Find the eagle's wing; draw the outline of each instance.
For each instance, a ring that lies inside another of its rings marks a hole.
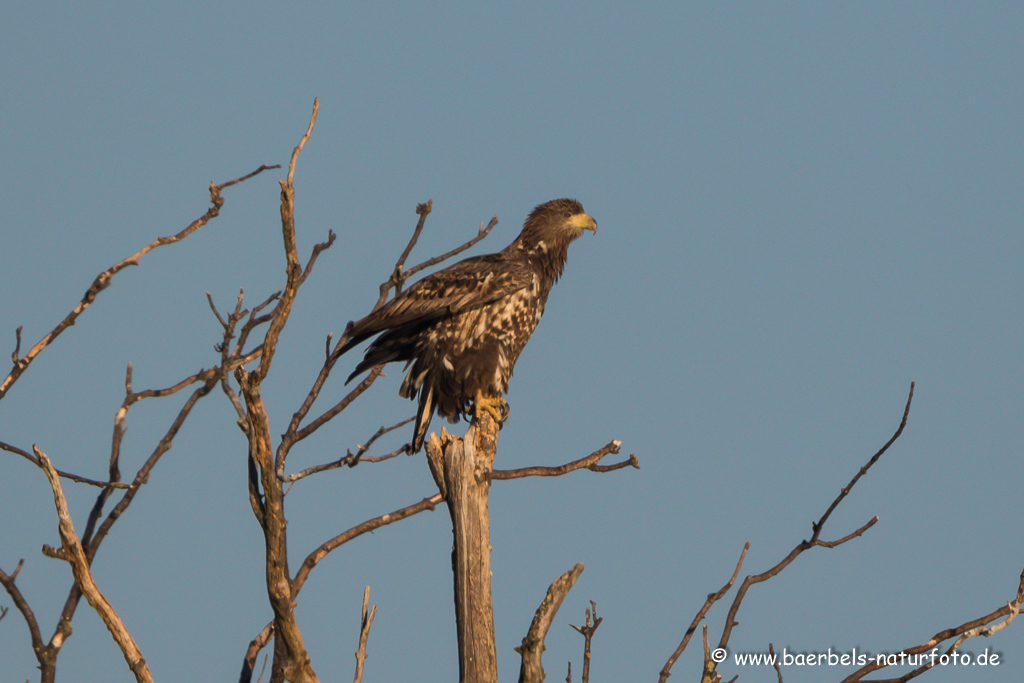
[[[532,284],[535,276],[526,264],[510,260],[498,253],[466,259],[420,280],[399,296],[364,318],[350,324],[348,342],[339,350],[339,355],[366,339],[384,330],[413,325],[417,327],[492,303]]]

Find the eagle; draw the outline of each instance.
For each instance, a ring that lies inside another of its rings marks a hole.
[[[543,203],[532,210],[517,238],[500,252],[468,258],[423,278],[366,317],[347,324],[348,341],[338,350],[338,356],[377,334],[346,383],[367,370],[385,363],[404,361],[407,372],[398,393],[408,399],[419,398],[414,435],[406,450],[411,454],[421,450],[434,411],[453,423],[470,415],[479,418],[484,410],[500,423],[509,415],[504,398],[514,366],[541,318],[550,290],[564,270],[569,244],[588,230],[596,232],[597,224],[577,200],[562,198]]]

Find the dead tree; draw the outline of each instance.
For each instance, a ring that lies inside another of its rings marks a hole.
[[[209,295],[209,307],[221,326],[217,363],[164,388],[135,390],[131,363],[124,378],[125,396],[115,415],[106,479],[92,479],[56,468],[38,444],[23,447],[0,441],[0,449],[29,461],[43,471],[54,495],[60,548],[44,548],[45,554],[69,564],[73,578],[63,607],[49,639],[17,582],[22,562],[9,574],[0,569],[0,583],[25,621],[44,683],[55,681],[58,655],[68,639],[79,602],[83,596],[105,623],[137,681],[152,681],[148,664],[126,625],[91,575],[91,565],[104,539],[153,475],[157,464],[172,448],[176,436],[201,399],[219,390],[231,404],[247,446],[248,499],[264,541],[264,575],[272,619],[251,639],[243,657],[240,683],[251,683],[260,652],[272,644],[269,681],[318,682],[295,610],[296,600],[311,572],[326,556],[352,539],[446,503],[453,528],[453,571],[460,679],[465,682],[490,683],[498,679],[491,592],[488,496],[492,482],[535,476],[561,476],[577,470],[608,472],[640,465],[635,455],[610,465],[601,464],[606,456],[619,453],[620,441],[612,441],[587,456],[560,466],[495,470],[499,428],[488,415],[474,420],[462,438],[442,432],[427,443],[427,462],[438,490],[400,508],[368,519],[318,544],[294,572],[289,566],[285,494],[293,482],[333,469],[389,460],[405,452],[405,447],[377,456],[368,454],[375,441],[413,419],[378,429],[369,439],[339,458],[289,474],[286,463],[293,448],[348,408],[382,375],[378,366],[344,397],[318,414],[312,411],[338,360],[338,351],[348,340],[345,333],[335,344],[328,334],[322,363],[307,393],[291,415],[284,433],[275,440],[262,390],[278,351],[278,342],[303,284],[309,279],[318,257],[336,241],[331,231],[302,264],[296,246],[294,179],[298,160],[314,129],[318,107],[315,102],[308,128],[291,155],[285,180],[280,181],[280,208],[285,277],[282,288],[248,309],[240,292],[231,311],[222,315]],[[225,189],[277,166],[263,166],[235,180],[210,186],[210,209],[173,237],[161,237],[99,274],[75,308],[25,354],[21,354],[22,328],[17,328],[11,370],[0,384],[0,401],[55,339],[67,331],[124,268],[138,264],[149,251],[187,238],[220,214]],[[705,624],[704,681],[720,681],[717,653],[727,648],[740,606],[751,587],[777,575],[804,552],[816,546],[832,548],[860,536],[877,522],[877,517],[836,541],[821,540],[821,533],[832,512],[903,431],[913,393],[913,384],[901,425],[887,444],[861,469],[812,528],[812,534],[772,569],[744,578],[728,613],[718,647],[711,651]],[[121,481],[121,449],[130,410],[137,402],[154,399],[171,400],[188,390],[186,399],[131,481]],[[521,683],[545,680],[541,662],[544,640],[561,604],[584,567],[578,563],[551,585],[519,647]],[[486,237],[497,222],[496,217],[458,248],[409,268],[404,266],[423,229],[433,203],[428,201],[415,209],[419,217],[412,236],[381,288],[374,309],[401,291],[410,277],[463,251]],[[954,652],[965,639],[999,630],[1015,618],[1024,596],[1024,576],[1014,598],[1005,606],[954,629],[946,629],[905,652],[918,652],[955,639],[947,652]],[[100,490],[80,532],[67,509],[61,479]],[[731,579],[717,592],[710,595],[661,672],[662,682],[711,608],[733,587],[743,562],[745,547]],[[361,681],[374,611],[369,611],[366,589],[360,626],[355,681]],[[583,679],[589,678],[590,640],[600,621],[595,608],[579,631],[585,636]],[[846,678],[851,683],[879,668],[871,665]],[[1,620],[9,611],[0,607]]]

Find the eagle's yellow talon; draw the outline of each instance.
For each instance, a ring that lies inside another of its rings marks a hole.
[[[473,405],[473,412],[474,418],[479,419],[484,411],[487,413],[499,424],[503,423],[509,416],[510,410],[507,402],[502,397],[487,397],[483,396],[482,392],[477,392]]]

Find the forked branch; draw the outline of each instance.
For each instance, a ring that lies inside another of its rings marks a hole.
[[[660,673],[659,683],[665,683],[671,674],[671,669],[678,658],[685,649],[696,630],[712,606],[725,595],[734,583],[742,566],[746,553],[750,547],[750,542],[746,542],[732,575],[725,585],[716,592],[708,594],[705,603],[698,611],[684,635],[678,647],[667,661]]]
[[[283,476],[279,474],[279,478],[284,482],[293,482],[314,474],[344,467],[354,468],[361,462],[379,462],[391,459],[406,452],[406,447],[404,446],[381,456],[366,456],[365,454],[376,440],[382,436],[411,422],[416,417],[414,416],[388,427],[383,426],[364,444],[358,444],[354,454],[351,449],[346,449],[346,454],[337,460],[307,468],[293,474]]]
[[[75,324],[78,317],[91,305],[98,295],[110,285],[114,276],[127,267],[137,265],[142,257],[156,248],[181,241],[201,228],[218,215],[224,201],[221,195],[223,189],[252,177],[268,169],[279,168],[279,165],[263,165],[254,171],[239,178],[217,185],[211,184],[209,188],[211,206],[204,214],[178,233],[169,237],[159,237],[138,251],[98,274],[79,302],[71,312],[24,355],[19,357],[21,342],[21,326],[16,331],[16,347],[12,356],[13,368],[0,384],[0,401],[4,397],[11,387],[21,376],[37,356],[68,328]]]
[[[366,651],[370,629],[378,607],[374,604],[371,610],[369,604],[370,587],[366,586],[364,592],[361,616],[361,625],[358,649],[355,655],[357,662],[354,679],[354,683],[361,683],[362,679],[364,664],[367,657]]]
[[[500,480],[513,479],[534,476],[559,476],[575,470],[586,469],[596,472],[607,472],[617,470],[629,466],[639,470],[639,462],[635,455],[631,454],[627,460],[606,466],[598,464],[604,457],[610,454],[618,454],[622,442],[614,440],[585,457],[556,467],[537,466],[508,470],[493,470],[491,479]]]
[[[893,435],[858,472],[844,488],[818,521],[812,524],[813,533],[810,540],[805,540],[796,545],[790,553],[772,568],[760,574],[747,576],[739,588],[728,613],[718,647],[726,650],[733,628],[737,625],[736,617],[748,589],[755,584],[766,581],[777,575],[794,561],[803,552],[815,546],[833,548],[861,535],[878,521],[877,515],[852,533],[834,541],[821,541],[820,536],[823,528],[831,514],[846,497],[855,485],[881,457],[902,433],[907,423],[914,390],[914,384],[912,381],[901,421]],[[709,673],[714,673],[714,662],[709,665]]]
[[[79,538],[74,529],[58,474],[45,454],[37,448],[33,448],[36,456],[49,481],[53,494],[59,521],[58,529],[62,544],[60,556],[70,564],[76,583],[89,603],[107,626],[130,668],[140,683],[152,683],[152,676],[139,648],[116,612],[96,585],[91,574],[90,564]]]
[[[589,674],[591,658],[591,644],[593,636],[603,619],[598,617],[596,613],[596,602],[590,601],[591,608],[587,608],[585,627],[569,626],[584,636],[584,655],[581,679],[581,683],[589,683]]]

